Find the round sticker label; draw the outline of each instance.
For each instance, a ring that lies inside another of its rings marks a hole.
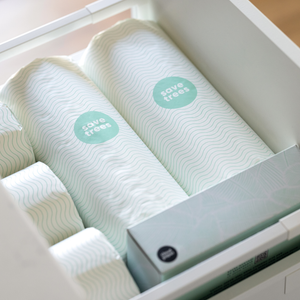
[[[164,262],[173,262],[177,257],[177,252],[174,247],[168,246],[163,246],[158,250],[157,255],[160,260]]]
[[[91,111],[83,114],[79,116],[75,123],[74,127],[74,131],[77,138],[81,141],[88,144],[96,144],[103,143],[113,138],[118,134],[119,130],[119,126],[112,118],[105,114],[97,111]]]
[[[188,80],[180,77],[168,77],[159,81],[155,86],[153,92],[153,97],[156,103],[163,108],[172,109],[180,108],[188,105],[194,101],[197,95],[197,90],[194,84]]]

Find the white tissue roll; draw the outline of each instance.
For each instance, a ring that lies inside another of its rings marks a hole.
[[[5,84],[0,94],[0,99],[8,103],[26,129],[37,159],[46,163],[60,179],[66,187],[71,196],[86,227],[94,227],[102,231],[123,258],[126,253],[126,228],[151,216],[187,198],[185,193],[99,90],[86,76],[79,67],[66,58],[57,58],[37,59],[22,69]]]
[[[102,233],[98,230],[94,228],[89,228],[51,247],[50,251],[52,254],[71,276],[76,279],[86,292],[86,300],[128,300],[140,293],[135,283],[120,256]]]
[[[37,228],[41,236],[45,238],[51,246],[63,240],[84,229],[82,221],[71,198],[63,184],[45,164],[38,162],[22,170],[3,179],[2,180],[3,185],[9,192],[21,209],[25,211],[30,216]]]
[[[151,22],[129,19],[118,24],[94,37],[86,51],[81,64],[84,71],[95,83],[181,186],[189,195],[199,192],[237,173],[242,171],[267,158],[273,154],[263,142],[241,118],[155,23]]]
[[[21,124],[18,122],[13,114],[6,105],[0,103],[0,178],[3,178],[16,172],[27,167],[35,162],[34,154],[32,148],[24,130]]]

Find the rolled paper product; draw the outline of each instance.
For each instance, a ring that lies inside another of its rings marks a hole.
[[[17,120],[13,114],[7,106],[1,103],[0,104],[0,178],[3,178],[25,168],[31,164],[35,163],[35,159],[32,147],[21,124]]]
[[[136,285],[119,254],[117,252],[100,231],[94,228],[88,228],[53,246],[49,249],[52,254],[71,276],[76,279],[86,292],[86,300],[128,300],[140,293]]]
[[[124,257],[126,253],[126,228],[151,216],[187,198],[187,196],[181,188],[98,89],[86,76],[79,67],[66,58],[53,57],[55,58],[38,59],[22,69],[5,84],[0,95],[1,100],[8,103],[14,112],[22,122],[28,134],[37,158],[47,164],[60,179],[66,187],[70,194],[86,227],[94,227],[102,231],[119,253]]]
[[[186,192],[191,195],[203,190],[250,167],[274,154],[239,116],[205,78],[174,44],[162,30],[153,22],[130,19],[119,23],[111,28],[95,36],[90,43],[80,63],[84,71],[96,84],[129,124]]]
[[[2,180],[3,185],[10,193],[20,208],[26,212],[30,216],[37,228],[40,234],[48,241],[49,245],[53,245],[63,240],[84,229],[83,223],[69,194],[63,184],[45,164],[38,162],[22,170],[3,179]]]

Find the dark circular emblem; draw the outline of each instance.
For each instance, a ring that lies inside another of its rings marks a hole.
[[[177,252],[173,247],[169,246],[164,246],[160,248],[157,253],[159,259],[164,262],[170,262],[174,261],[177,257]]]

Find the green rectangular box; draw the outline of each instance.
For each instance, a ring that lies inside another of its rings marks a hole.
[[[215,186],[198,194],[175,206],[128,229],[128,248],[127,259],[128,267],[142,292],[172,277],[262,230],[276,223],[283,217],[300,208],[300,150],[294,146]],[[284,243],[280,251],[285,251]]]

